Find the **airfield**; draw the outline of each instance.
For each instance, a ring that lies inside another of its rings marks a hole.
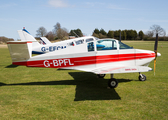
[[[106,75],[105,79],[98,79],[95,74],[74,70],[68,70],[48,68],[37,68],[21,66],[16,66],[11,64],[11,60],[10,55],[8,49],[6,45],[0,45],[0,107],[0,120],[13,119],[42,119],[67,120],[71,119],[76,120],[92,119],[119,120],[128,120],[132,119],[139,120],[145,119],[146,120],[158,120],[156,119],[168,120],[168,51],[168,42],[163,41],[159,41],[158,48],[158,52],[161,53],[161,56],[157,58],[156,67],[156,72],[155,77],[153,71],[142,73],[147,76],[147,80],[143,82],[138,80],[138,73],[120,74],[114,74],[114,76],[119,82],[118,88],[112,89],[107,89],[107,82],[109,78],[110,80],[110,75]],[[154,41],[122,41],[128,45],[139,49],[154,50]],[[153,60],[148,67],[153,68]]]

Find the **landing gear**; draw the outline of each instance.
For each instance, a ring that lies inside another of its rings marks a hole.
[[[111,88],[116,88],[118,86],[118,82],[115,78],[111,78],[108,82],[108,86]]]
[[[111,88],[116,88],[118,86],[118,82],[114,77],[113,79],[113,74],[111,74],[111,79],[109,79],[108,83],[108,87]],[[146,76],[143,74],[139,73],[139,81],[146,81]],[[100,78],[104,78],[105,74],[98,74],[97,76]]]
[[[111,78],[108,82],[108,87],[112,88],[116,88],[118,86],[118,82],[114,77],[113,79],[113,74],[111,74]]]
[[[106,74],[97,74],[98,78],[104,78]]]
[[[146,76],[143,74],[139,73],[139,81],[146,81]]]

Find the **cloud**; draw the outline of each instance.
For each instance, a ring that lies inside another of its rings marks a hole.
[[[1,3],[0,8],[7,8],[15,6],[17,6],[17,4],[13,3],[9,3],[7,4],[2,4]]]
[[[69,7],[67,6],[69,6],[67,2],[63,0],[49,0],[49,2],[48,2],[50,6],[57,8]]]
[[[130,9],[118,6],[119,5],[114,5],[110,4],[106,7],[110,9],[121,10],[130,10]]]
[[[106,4],[99,2],[87,2],[85,3],[87,6],[94,7],[99,7]]]

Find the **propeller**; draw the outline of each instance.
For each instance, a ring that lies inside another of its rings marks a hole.
[[[156,64],[157,53],[158,43],[158,34],[157,32],[156,37],[154,48],[155,55],[154,64],[154,74],[155,76]]]

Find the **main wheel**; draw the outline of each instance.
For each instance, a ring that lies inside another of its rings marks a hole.
[[[104,78],[106,74],[97,74],[98,78]]]
[[[118,86],[118,82],[115,78],[111,78],[108,82],[108,86],[111,88],[116,88]]]
[[[139,77],[139,81],[145,81],[146,80],[146,76],[144,74],[140,74]]]

